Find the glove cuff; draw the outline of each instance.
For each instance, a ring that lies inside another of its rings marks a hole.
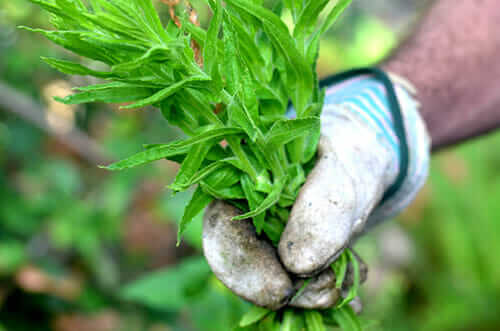
[[[409,205],[425,182],[429,170],[430,141],[425,125],[418,111],[418,103],[413,96],[415,92],[412,86],[399,78],[389,80],[387,75],[378,69],[357,69],[326,79],[322,84],[327,86],[325,100],[326,105],[332,104],[339,105],[355,114],[380,135],[387,144],[394,155],[395,163],[390,171],[394,174],[395,182],[389,188],[381,202],[374,210],[368,219],[366,229],[382,220],[393,217]],[[329,107],[325,107],[322,117],[329,117]]]

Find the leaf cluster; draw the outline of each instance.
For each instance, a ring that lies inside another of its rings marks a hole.
[[[138,108],[151,105],[159,108],[166,119],[183,130],[188,137],[174,142],[146,146],[144,151],[106,167],[111,170],[125,169],[162,159],[170,159],[182,164],[170,189],[181,192],[198,183],[192,199],[186,208],[179,232],[183,232],[190,221],[213,199],[224,199],[245,211],[238,219],[252,218],[258,233],[264,232],[274,243],[278,241],[299,188],[305,180],[307,165],[313,161],[319,137],[319,117],[323,101],[323,93],[319,88],[315,68],[320,38],[350,1],[340,0],[327,14],[321,23],[318,15],[328,6],[329,0],[285,1],[270,9],[264,7],[262,0],[213,0],[206,0],[214,15],[207,30],[193,24],[182,14],[180,28],[171,21],[164,28],[150,0],[30,0],[51,13],[55,31],[32,29],[43,34],[53,42],[79,55],[102,63],[107,70],[96,70],[74,62],[51,58],[43,58],[48,64],[66,74],[88,75],[103,79],[104,83],[76,88],[77,93],[58,100],[64,103],[73,104],[96,102],[128,103],[121,108]],[[192,39],[202,47],[204,65],[197,64],[191,44]],[[293,28],[289,28],[280,17],[284,9],[293,16]],[[290,100],[295,110],[297,118],[289,119],[286,115]],[[227,147],[220,146],[223,141],[227,143]]]

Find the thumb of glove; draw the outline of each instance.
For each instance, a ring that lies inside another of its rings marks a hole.
[[[304,184],[294,205],[288,222],[282,235],[278,249],[281,260],[287,270],[303,277],[314,275],[329,266],[349,243],[354,234],[361,232],[368,216],[381,198],[385,190],[394,179],[388,173],[394,162],[393,155],[382,139],[369,127],[352,114],[347,114],[340,109],[330,121],[323,121],[322,133],[331,132],[335,138],[324,135],[320,138],[317,163]],[[329,130],[324,130],[326,124]]]

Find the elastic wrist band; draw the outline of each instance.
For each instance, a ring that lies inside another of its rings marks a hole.
[[[377,68],[359,68],[340,73],[329,77],[320,82],[320,87],[326,87],[360,75],[370,75],[383,84],[387,91],[389,105],[389,109],[393,117],[395,133],[399,140],[400,158],[400,167],[398,175],[395,181],[385,192],[380,204],[382,204],[391,197],[399,190],[407,176],[409,164],[409,150],[406,137],[406,132],[400,105],[393,85],[388,75],[383,71]]]

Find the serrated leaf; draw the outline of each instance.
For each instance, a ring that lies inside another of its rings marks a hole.
[[[238,45],[241,51],[240,54],[245,58],[248,65],[248,69],[251,70],[254,75],[263,81],[267,81],[265,69],[267,69],[266,65],[258,45],[255,40],[255,36],[251,36],[248,31],[243,25],[240,19],[236,16],[231,14],[231,12],[227,12],[229,16],[229,21],[230,21],[236,35],[237,35]]]
[[[258,137],[262,135],[256,124],[253,120],[249,112],[246,108],[244,104],[238,103],[236,97],[233,97],[231,102],[228,106],[228,123],[233,126],[241,127],[247,134],[251,141],[256,141]]]
[[[223,200],[244,199],[245,197],[240,185],[234,185],[230,187],[224,187],[218,188],[211,185],[204,181],[200,183],[201,188],[207,193],[217,199]]]
[[[158,41],[162,41],[165,42],[169,40],[169,38],[162,26],[161,22],[155,9],[152,4],[151,0],[137,0],[132,2],[132,4],[137,6],[138,11],[139,17],[143,18],[146,25],[153,33],[158,39]]]
[[[352,0],[338,0],[334,7],[332,9],[329,13],[326,18],[321,25],[319,31],[320,31],[320,35],[322,35],[336,22],[339,17],[349,5],[350,4]]]
[[[308,1],[306,5],[302,11],[301,11],[294,28],[294,36],[299,39],[304,39],[305,37],[313,32],[318,19],[319,14],[321,13],[326,6],[330,0],[316,0],[314,1]]]
[[[242,134],[242,130],[238,128],[231,128],[217,128],[200,134],[194,137],[182,140],[175,141],[171,143],[162,145],[158,145],[136,154],[130,157],[107,166],[101,167],[110,170],[120,170],[129,168],[176,155],[186,154],[191,146],[210,140],[222,139],[224,137]]]
[[[244,175],[241,179],[241,185],[246,198],[248,201],[250,209],[255,209],[261,204],[265,197],[262,193],[257,192],[254,184],[248,175]],[[254,217],[253,218],[253,223],[255,227],[257,234],[260,234],[264,225],[265,219],[265,213],[263,213]]]
[[[106,86],[101,86],[97,89],[91,89],[89,88],[84,92],[79,93],[67,96],[63,98],[55,97],[54,99],[65,104],[79,104],[93,102],[99,102],[116,103],[136,101],[142,99],[147,96],[151,95],[153,89],[135,86],[114,84],[110,84]]]
[[[212,141],[208,141],[203,143],[197,144],[192,146],[187,154],[186,158],[184,159],[173,183],[168,187],[174,191],[181,191],[187,189],[192,183],[192,179],[201,166],[204,160],[210,149],[212,144],[217,143]]]
[[[311,66],[305,61],[305,57],[300,53],[286,26],[280,18],[271,11],[261,6],[253,4],[243,0],[227,0],[227,2],[252,15],[262,22],[264,30],[282,56],[286,59],[289,73],[293,75],[294,79],[287,82],[290,86],[290,90],[294,90],[292,97],[296,107],[298,115],[300,116],[311,96],[314,86],[313,72]],[[293,86],[295,83],[297,87]]]
[[[210,79],[208,77],[198,76],[190,77],[186,78],[163,89],[157,92],[149,97],[137,102],[130,105],[119,107],[125,109],[130,109],[143,107],[149,105],[156,104],[169,97],[181,89],[190,82],[199,81],[206,81]]]
[[[142,55],[128,62],[120,63],[112,67],[112,72],[116,73],[125,74],[130,72],[149,62],[155,62],[159,63],[164,62],[168,60],[173,56],[170,50],[164,46],[155,46],[150,48]]]
[[[240,80],[241,72],[236,41],[236,37],[231,26],[229,21],[226,18],[223,23],[223,30],[224,52],[224,71],[226,82],[226,89],[231,95],[235,95],[240,88],[241,84]]]
[[[220,159],[201,169],[195,174],[190,178],[189,182],[186,182],[182,189],[184,189],[190,186],[199,182],[212,174],[229,165],[231,165],[239,169],[241,166],[238,159],[234,157],[228,157],[230,158]]]
[[[93,70],[86,67],[80,64],[69,61],[58,59],[53,58],[41,57],[43,61],[50,65],[52,67],[63,73],[73,75],[88,75],[100,78],[109,78],[115,76],[113,73]]]
[[[270,149],[274,149],[284,145],[297,138],[301,137],[312,132],[319,131],[320,125],[320,119],[316,117],[306,118],[298,119],[277,121],[271,128],[268,132],[265,137],[265,142],[266,146]]]
[[[256,323],[267,316],[271,311],[265,308],[260,307],[256,306],[252,306],[248,312],[244,314],[239,323],[240,328],[241,327],[246,327]]]
[[[178,126],[184,133],[191,136],[196,135],[197,130],[199,127],[199,122],[197,116],[188,111],[183,108],[179,108],[179,103],[176,102],[175,98],[169,98],[160,103],[160,111],[163,116],[170,124]]]
[[[280,195],[284,187],[286,180],[285,178],[278,178],[273,184],[272,190],[257,208],[253,209],[249,212],[244,214],[233,217],[232,220],[241,220],[254,217],[262,213],[271,207],[279,201]]]
[[[221,0],[216,0],[216,4],[213,9],[214,12],[206,35],[203,52],[204,63],[204,67],[208,75],[214,78],[214,72],[218,76],[219,74],[217,65],[222,62],[218,57],[218,43],[219,41],[218,36],[221,29],[223,16],[223,11],[222,4]],[[216,77],[217,80],[222,78]]]

